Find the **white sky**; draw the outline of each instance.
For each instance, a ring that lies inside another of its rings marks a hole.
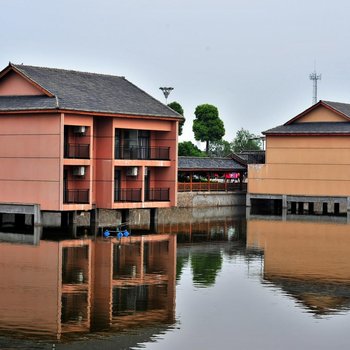
[[[229,0],[92,0],[0,0],[0,67],[5,67],[10,62],[121,75],[163,102],[164,98],[158,87],[165,86],[175,87],[167,102],[178,101],[185,110],[186,123],[181,140],[193,140],[192,127],[193,115],[196,105],[207,103],[217,106],[226,128],[225,140],[232,141],[237,130],[242,127],[258,134],[262,131],[281,124],[310,106],[312,101],[312,82],[308,79],[316,61],[317,72],[322,73],[322,79],[319,83],[318,99],[350,103],[350,2],[343,0],[247,0],[243,1]]]

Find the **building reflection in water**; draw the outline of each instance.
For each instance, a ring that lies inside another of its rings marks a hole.
[[[286,293],[294,298],[305,308],[317,317],[321,317],[350,309],[350,226],[343,223],[313,221],[273,220],[251,217],[247,223],[247,249],[261,249],[264,253],[264,267],[263,278],[266,283],[282,289]]]
[[[175,320],[175,289],[176,235],[159,235],[137,236],[120,239],[95,239],[68,240],[57,242],[41,240],[39,245],[0,243],[0,253],[0,331],[4,334],[46,337],[57,339],[62,339],[93,332],[109,332],[139,326],[173,324]]]
[[[215,242],[228,241],[236,241],[245,238],[246,223],[245,216],[245,207],[210,207],[208,208],[183,208],[161,209],[158,221],[157,232],[164,233],[177,233],[177,243],[195,243],[217,241]]]

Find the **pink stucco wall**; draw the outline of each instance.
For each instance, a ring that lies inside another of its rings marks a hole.
[[[2,115],[0,119],[0,126],[1,130],[0,141],[0,157],[1,161],[0,174],[0,202],[31,203],[40,203],[43,210],[57,210],[60,205],[60,147],[61,143],[60,128],[60,114],[56,113],[55,114],[7,115]]]
[[[3,77],[0,86],[0,96],[11,96],[18,95],[16,96],[25,95],[44,95],[44,93],[24,78],[17,74],[18,73],[10,72],[5,76]]]

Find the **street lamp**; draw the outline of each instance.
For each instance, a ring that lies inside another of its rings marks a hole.
[[[163,93],[165,97],[166,103],[167,105],[167,99],[170,93],[174,88],[172,87],[161,87],[158,89],[162,90]]]

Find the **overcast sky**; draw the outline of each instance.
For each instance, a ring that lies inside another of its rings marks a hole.
[[[318,86],[318,99],[350,103],[350,2],[345,0],[324,1],[320,0],[244,0],[101,0],[97,1],[81,0],[0,0],[0,67],[4,67],[10,62],[104,73],[124,76],[159,100],[165,101],[159,86],[170,86],[175,87],[167,102],[178,101],[185,110],[186,123],[181,140],[193,140],[192,124],[195,107],[200,104],[207,103],[217,106],[226,128],[225,140],[232,141],[237,130],[243,127],[257,134],[269,128],[283,123],[311,105],[312,101],[312,82],[308,79],[316,61],[317,72],[323,74]]]

